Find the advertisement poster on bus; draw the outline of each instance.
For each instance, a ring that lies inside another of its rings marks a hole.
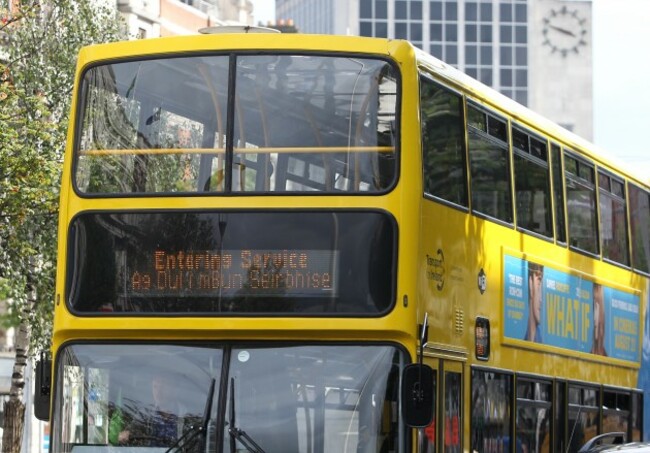
[[[533,342],[577,352],[595,354],[638,363],[640,359],[639,343],[640,327],[640,299],[637,295],[601,284],[584,277],[509,255],[504,255],[504,337]]]

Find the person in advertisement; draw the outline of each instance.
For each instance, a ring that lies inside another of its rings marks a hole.
[[[542,265],[530,262],[528,262],[528,287],[529,313],[527,330],[523,340],[532,341],[538,343],[543,343],[542,330],[540,325],[542,317],[542,289],[543,273],[544,269]]]
[[[594,283],[593,288],[593,318],[594,322],[593,339],[591,353],[600,355],[607,356],[607,352],[605,348],[605,321],[604,299],[603,286],[600,284]]]

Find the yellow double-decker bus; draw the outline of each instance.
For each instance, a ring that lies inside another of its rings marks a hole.
[[[58,270],[52,357],[38,366],[36,405],[39,416],[51,420],[51,451],[80,453],[193,452],[574,452],[599,433],[621,432],[628,441],[646,437],[643,390],[650,385],[642,348],[650,355],[647,319],[650,267],[650,187],[594,151],[593,146],[403,41],[352,37],[252,33],[205,34],[84,47],[79,57],[61,195]]]

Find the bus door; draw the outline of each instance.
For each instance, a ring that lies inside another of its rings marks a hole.
[[[420,452],[427,453],[434,453],[438,452],[451,453],[462,452],[463,424],[462,412],[463,406],[463,363],[459,362],[440,359],[428,360],[424,361],[434,369],[434,416],[430,425],[420,431],[419,436]]]

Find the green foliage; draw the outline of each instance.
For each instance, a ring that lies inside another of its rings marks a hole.
[[[55,151],[56,125],[46,120],[49,114],[41,95],[28,95],[5,77],[0,86],[0,96],[2,102],[0,110],[0,208],[0,270],[2,291],[12,302],[8,320],[17,320],[21,309],[27,302],[27,282],[32,268],[38,272],[31,280],[35,289],[50,298],[53,290],[54,236],[56,229],[56,198],[60,160]],[[44,304],[40,304],[37,309],[29,311],[29,320],[36,332],[47,331],[47,325],[43,326],[41,322],[52,317],[41,313]]]
[[[9,314],[1,321],[28,322],[32,328],[32,345],[41,348],[49,344],[53,307],[57,243],[58,199],[60,179],[77,54],[83,45],[126,38],[114,7],[104,6],[94,0],[47,0],[39,2],[29,0],[15,3],[10,24],[2,30],[9,35],[9,43],[4,49],[8,57],[7,64],[1,67],[0,90],[0,297],[11,301]],[[29,294],[36,295],[36,301],[28,301]]]

